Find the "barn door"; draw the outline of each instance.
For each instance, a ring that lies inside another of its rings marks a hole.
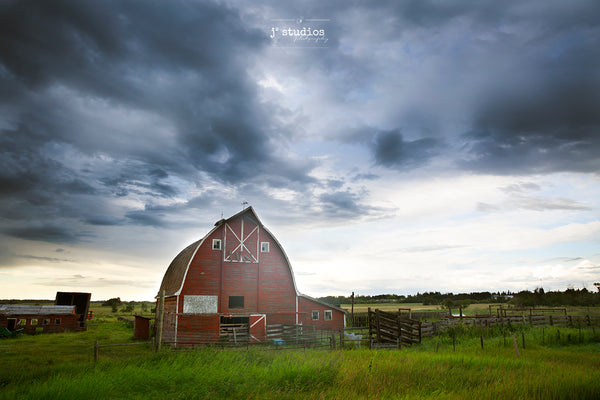
[[[266,314],[255,314],[250,316],[250,338],[251,342],[261,342],[265,341],[266,335]]]
[[[249,342],[249,317],[245,316],[221,316],[220,321],[220,327],[219,332],[220,340],[236,343],[245,342]]]

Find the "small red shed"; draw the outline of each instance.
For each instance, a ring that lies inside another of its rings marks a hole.
[[[135,315],[134,324],[134,339],[145,339],[149,338],[150,330],[150,318],[145,317],[137,315]]]
[[[203,238],[193,243],[181,251],[170,264],[161,283],[160,290],[165,292],[163,327],[163,342],[177,345],[219,340],[219,336],[235,334],[240,327],[247,327],[247,332],[240,332],[252,341],[264,341],[266,336],[266,326],[277,324],[301,325],[327,331],[341,331],[345,325],[345,310],[301,294],[297,290],[290,262],[282,247],[275,237],[261,222],[251,206],[232,217],[218,221],[213,229]]]

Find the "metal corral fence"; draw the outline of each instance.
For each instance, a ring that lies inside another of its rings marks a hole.
[[[172,340],[163,340],[162,343],[171,345],[172,349],[187,349],[208,346],[222,348],[244,348],[255,347],[267,350],[292,349],[295,348],[315,348],[324,347],[332,349],[336,347],[336,333],[328,331],[317,330],[313,327],[308,327],[301,325],[267,325],[266,330],[266,337],[259,340],[253,339],[243,327],[238,327],[228,326],[225,331],[222,326],[218,340],[213,336],[196,334],[192,337],[185,339],[181,339],[176,342]]]

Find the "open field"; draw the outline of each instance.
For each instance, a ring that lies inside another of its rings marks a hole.
[[[354,304],[354,312],[357,313],[367,312],[368,308],[391,312],[398,311],[399,308],[410,308],[413,312],[444,311],[448,311],[439,305],[424,305],[421,303],[371,303],[367,304]],[[501,305],[504,309],[510,306],[505,303],[474,303],[463,309],[464,315],[489,314],[489,307],[491,306],[494,313],[496,308]],[[600,315],[600,307],[565,307],[569,315]],[[351,311],[351,304],[342,304],[341,308]],[[452,313],[458,313],[458,308],[455,308]]]
[[[190,398],[289,399],[370,399],[374,398],[441,399],[477,398],[482,399],[595,399],[600,391],[600,330],[590,330],[537,328],[511,332],[504,336],[497,331],[487,331],[484,338],[475,330],[456,330],[448,334],[426,340],[420,345],[400,350],[289,350],[267,351],[263,348],[222,350],[207,348],[193,351],[171,352],[168,348],[154,354],[148,345],[102,348],[98,364],[93,362],[93,341],[98,340],[101,344],[132,342],[132,328],[113,317],[106,316],[95,319],[87,332],[25,336],[0,341],[0,399],[40,398],[49,399],[103,399],[107,398],[138,399]],[[513,334],[518,344],[519,356],[515,352]]]

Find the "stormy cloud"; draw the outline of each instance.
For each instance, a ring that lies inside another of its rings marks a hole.
[[[418,0],[367,2],[193,1],[23,1],[4,1],[0,7],[0,226],[2,271],[10,271],[11,265],[77,264],[93,269],[104,262],[113,265],[127,259],[135,273],[150,264],[157,275],[174,247],[196,240],[203,227],[237,212],[248,201],[261,216],[294,239],[292,253],[311,260],[323,257],[332,265],[343,256],[321,253],[312,257],[299,236],[304,228],[310,243],[318,228],[354,230],[359,242],[372,240],[360,224],[378,223],[380,260],[389,260],[389,254],[402,254],[402,263],[420,269],[476,265],[483,256],[473,250],[494,252],[496,243],[479,243],[480,237],[515,237],[508,228],[542,238],[532,246],[535,254],[564,236],[587,244],[596,232],[600,138],[600,55],[600,5],[593,0],[557,1],[540,0],[495,2]],[[274,24],[296,28],[319,26],[327,40],[318,48],[291,41],[283,48],[270,37]],[[61,274],[73,284],[87,276],[103,289],[118,282],[90,271]],[[319,279],[310,261],[298,268],[301,276]],[[69,252],[68,263],[54,256],[57,243]],[[582,254],[554,254],[554,247],[547,258],[570,259]],[[451,261],[417,258],[442,253]],[[431,234],[444,231],[449,225],[456,229],[442,238]],[[325,237],[334,249],[337,233],[332,231]],[[310,286],[335,289],[315,280]],[[419,277],[444,275],[437,270]],[[489,231],[474,238],[470,231]],[[374,285],[389,280],[373,278]],[[62,282],[49,276],[44,282]]]

